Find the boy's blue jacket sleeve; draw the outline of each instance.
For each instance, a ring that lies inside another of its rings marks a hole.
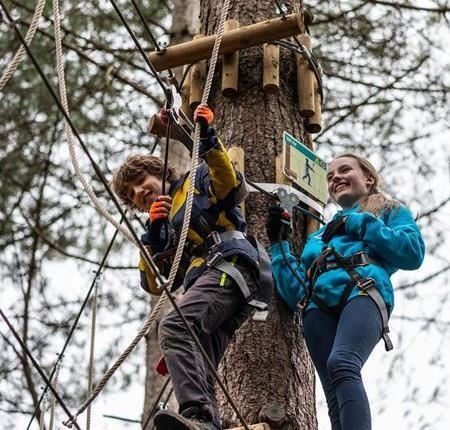
[[[348,215],[345,229],[348,234],[354,235],[365,243],[372,252],[380,256],[391,265],[404,270],[413,270],[419,268],[424,259],[425,247],[423,239],[410,211],[404,205],[391,210],[387,215],[386,223],[372,214],[367,212],[355,212]]]
[[[270,246],[271,259],[272,263],[272,270],[276,283],[278,293],[292,310],[296,310],[296,305],[305,297],[307,292],[305,290],[300,284],[286,264],[282,251],[283,250],[287,260],[291,267],[302,280],[306,282],[306,272],[304,264],[298,262],[296,258],[291,254],[289,244],[286,240],[280,243],[275,243]]]

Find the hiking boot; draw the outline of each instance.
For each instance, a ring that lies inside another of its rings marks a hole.
[[[154,421],[157,430],[218,430],[216,426],[211,421],[204,417],[195,415],[194,414],[188,417],[185,417],[172,411],[166,410],[161,410],[155,414]]]

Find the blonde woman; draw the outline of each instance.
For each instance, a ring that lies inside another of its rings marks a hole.
[[[423,261],[425,247],[419,230],[410,211],[398,202],[390,198],[379,189],[380,180],[375,168],[368,160],[353,154],[344,154],[331,161],[327,175],[328,190],[332,199],[342,208],[327,225],[309,236],[302,253],[300,262],[292,255],[287,240],[289,233],[289,215],[279,207],[270,207],[267,225],[267,233],[271,243],[272,268],[279,294],[292,310],[302,307],[305,340],[325,393],[332,430],[371,430],[371,420],[369,403],[361,377],[361,369],[380,339],[384,340],[387,351],[393,348],[389,338],[388,320],[394,305],[394,296],[390,276],[399,269],[410,270],[418,269]]]

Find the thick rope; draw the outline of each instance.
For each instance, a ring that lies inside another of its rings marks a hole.
[[[88,388],[87,393],[89,398],[93,390],[94,368],[95,342],[96,330],[97,311],[98,291],[101,284],[101,275],[99,275],[96,280],[91,306],[92,306],[91,323],[90,349],[89,353],[88,374]],[[86,429],[90,430],[91,426],[91,406],[89,405],[87,409],[86,422]]]
[[[21,45],[12,60],[8,65],[5,71],[0,79],[0,93],[5,86],[16,70],[19,65],[23,60],[26,54],[25,48]],[[26,45],[30,45],[33,39],[37,29],[39,25],[39,21],[42,15],[46,0],[38,0],[32,19],[25,38]]]
[[[189,178],[189,186],[186,204],[185,214],[179,242],[169,276],[167,290],[170,291],[176,276],[184,249],[189,229],[195,185],[195,179],[199,163],[198,159],[200,139],[200,127],[197,123],[195,131],[191,166]],[[104,376],[90,396],[77,411],[72,419],[64,423],[69,427],[76,421],[77,416],[83,412],[89,406],[102,390],[110,378],[132,351],[140,340],[145,336],[155,319],[167,300],[167,295],[163,294],[155,307],[148,317],[145,323],[132,342],[111,368]],[[229,0],[225,0],[220,21],[219,28],[215,42],[207,78],[201,104],[207,104],[214,76],[216,66],[226,18],[229,6]],[[64,80],[64,73],[62,63],[62,49],[60,49],[58,64],[58,76],[62,75],[62,80]],[[59,19],[59,9],[56,5],[55,24]],[[55,27],[55,39],[58,39],[56,35],[56,24]],[[61,38],[59,34],[59,43]]]
[[[167,296],[164,292],[160,299],[154,308],[148,316],[144,324],[135,337],[129,346],[116,361],[99,382],[89,397],[77,411],[73,416],[73,420],[69,420],[63,423],[71,429],[71,423],[76,421],[77,416],[84,412],[87,407],[91,404],[102,390],[114,373],[131,353],[140,340],[146,335],[151,326],[155,321],[158,314],[165,304],[167,300]]]
[[[90,198],[98,212],[105,218],[130,241],[137,246],[137,243],[127,228],[120,224],[108,211],[101,203],[98,199],[94,191],[82,173],[78,161],[74,140],[74,136],[71,128],[67,121],[64,121],[64,130],[68,141],[71,160],[76,174],[82,184],[84,189]],[[60,23],[60,14],[58,0],[53,0],[54,27],[56,50],[57,74],[58,75],[60,99],[65,112],[69,115],[69,110],[67,96],[62,48],[62,39]]]

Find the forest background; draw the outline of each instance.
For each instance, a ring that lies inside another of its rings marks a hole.
[[[394,278],[397,302],[391,325],[396,349],[387,355],[380,345],[364,371],[376,430],[387,428],[445,430],[450,422],[448,306],[450,201],[449,97],[450,81],[449,34],[449,1],[367,1],[351,0],[330,2],[309,1],[307,5],[316,17],[310,29],[314,39],[314,52],[323,68],[325,92],[323,131],[315,137],[319,155],[327,161],[341,152],[355,151],[369,157],[380,170],[387,191],[414,210],[427,244],[427,257],[420,271],[398,273]],[[53,365],[114,230],[97,214],[75,177],[68,154],[62,119],[31,62],[27,58],[0,94],[0,247],[1,307],[14,324],[40,364],[48,371]],[[160,154],[162,142],[147,133],[147,119],[163,105],[164,98],[108,1],[93,2],[66,0],[62,5],[65,63],[70,109],[74,121],[107,179],[128,153],[153,151]],[[136,332],[148,310],[148,299],[138,286],[135,250],[122,239],[116,240],[101,285],[98,316],[97,375],[101,375]],[[0,329],[0,418],[3,428],[26,428],[43,384],[2,322]],[[145,373],[144,348],[142,344],[122,367],[94,407],[97,428],[123,428],[129,424],[102,417],[102,413],[140,419]],[[141,1],[146,19],[161,44],[193,35],[196,16],[186,1]],[[83,315],[61,365],[60,378],[68,404],[78,405],[85,395],[89,314]],[[55,56],[51,4],[47,4],[32,49],[56,88]],[[0,75],[4,71],[20,43],[4,19],[0,20]],[[6,3],[25,34],[35,7],[35,1],[11,0]],[[148,52],[154,49],[129,1],[117,2]],[[101,199],[114,210],[86,158],[80,156],[81,167]],[[318,389],[320,428],[327,428],[323,400]],[[335,211],[330,205],[326,211],[328,217]],[[273,17],[279,13],[274,1]]]

